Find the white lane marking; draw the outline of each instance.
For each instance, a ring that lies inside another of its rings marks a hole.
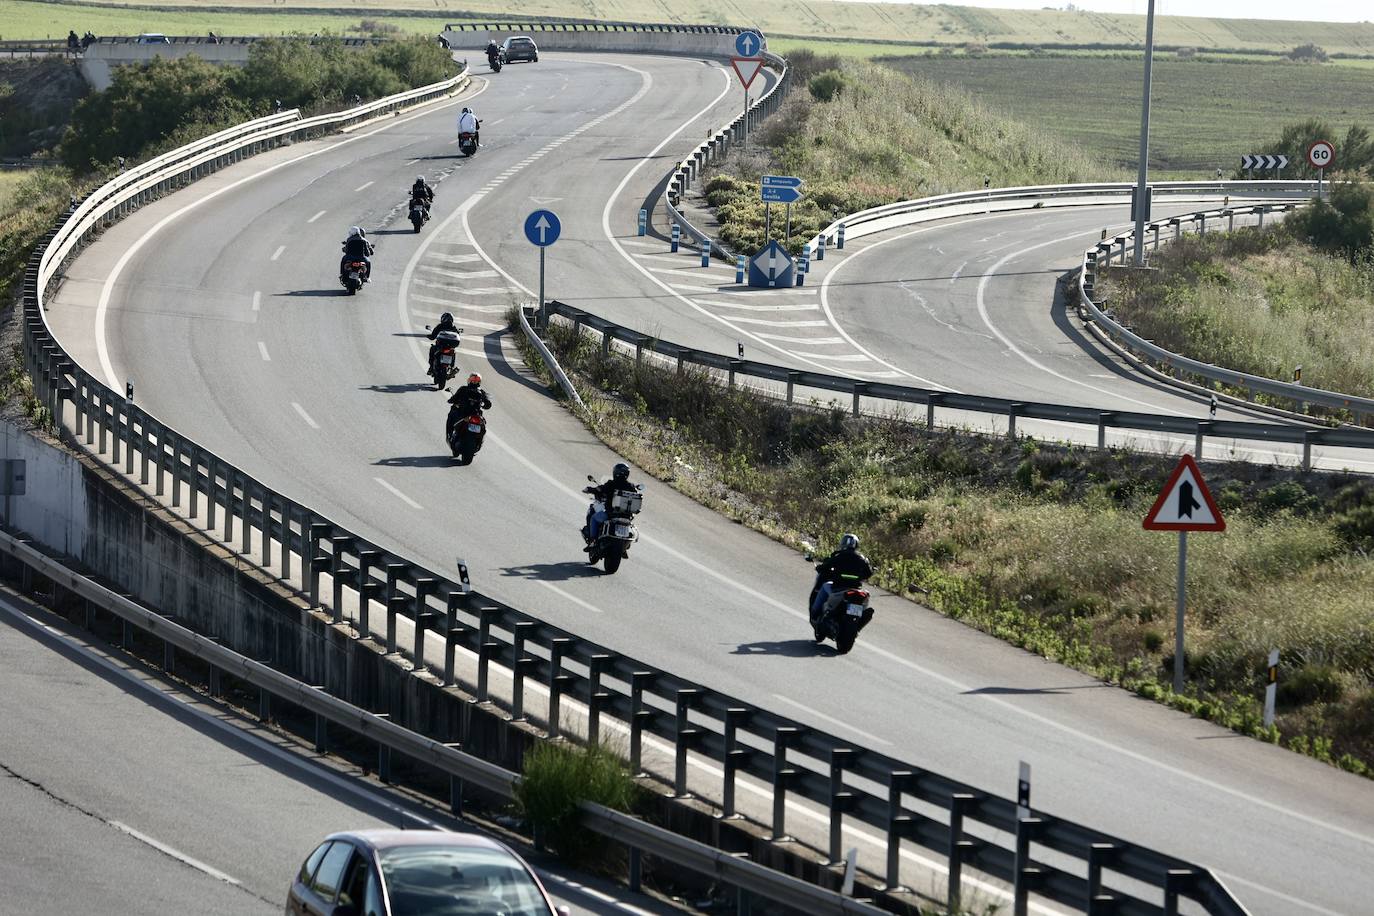
[[[1150,412],[1161,412],[1162,407],[1088,383],[1060,372],[1036,360],[1011,341],[992,321],[986,305],[985,293],[990,280],[1005,263],[1032,251],[1092,234],[1091,232],[1080,232],[1033,245],[1007,254],[991,266],[980,278],[976,299],[977,309],[984,323],[1005,347],[1029,365],[1061,380],[1112,398],[1116,398],[1141,407]]]
[[[173,848],[127,825],[117,821],[109,821],[110,825],[133,838],[157,850],[162,853],[214,878],[232,885],[241,886],[241,881],[211,866]]]
[[[278,247],[269,260],[277,261],[285,249],[284,245]]]
[[[503,313],[509,309],[509,305],[479,305],[455,301],[450,299],[428,296],[420,294],[413,294],[409,297],[412,301],[428,304],[442,306],[447,310],[475,311],[481,313]],[[439,313],[425,312],[415,310],[415,314],[425,317],[439,317]]]
[[[354,189],[354,193],[358,193],[366,189],[371,186],[376,182],[373,181],[369,181]]]
[[[261,291],[254,291],[252,298],[252,311],[259,311],[261,304]]]
[[[785,304],[771,305],[748,304],[724,300],[711,300],[698,298],[698,302],[703,305],[752,311],[780,312],[797,311],[817,311],[821,308],[818,303]]]
[[[661,250],[662,242],[655,240],[649,240],[636,237],[634,238],[621,238],[621,244],[643,247],[649,247]]]
[[[387,481],[380,477],[374,477],[374,480],[398,498],[416,510],[423,510],[423,507]]]
[[[327,210],[321,210],[308,219],[306,223],[311,224],[315,222],[327,213]]]
[[[811,345],[823,345],[846,344],[842,337],[816,338],[800,337],[759,332],[757,336],[770,340],[792,343],[801,343]]]
[[[860,729],[854,727],[843,720],[824,714],[805,704],[799,702],[779,693],[773,693],[772,696],[776,699],[804,711],[808,714],[864,738],[865,740],[879,744],[891,746],[892,742]]]
[[[548,582],[542,580],[538,580],[541,585],[558,595],[564,599],[596,614],[603,614],[602,610],[562,589],[555,586]]]
[[[270,357],[264,341],[259,341],[257,344],[261,357],[265,361],[271,361]]]
[[[443,256],[441,259],[452,263],[463,263],[480,262],[480,257],[475,254],[452,254]]]
[[[1218,871],[1214,869],[1214,873],[1230,882],[1246,885],[1259,891],[1273,896],[1287,903],[1300,906],[1325,916],[1347,916],[1347,914],[1327,909],[1319,905],[1308,902],[1229,873]]]
[[[831,362],[862,362],[871,361],[870,357],[860,354],[833,355],[818,353],[805,353],[798,351],[792,351],[795,355],[799,357],[816,359]]]
[[[827,327],[828,323],[823,320],[775,320],[755,318],[734,317],[729,320],[734,323],[786,328],[819,327]]]
[[[254,172],[229,183],[178,209],[164,217],[151,227],[135,242],[126,248],[102,286],[95,314],[95,331],[97,356],[108,384],[117,391],[121,384],[110,359],[107,336],[108,306],[116,283],[123,270],[141,248],[167,225],[184,214],[251,181],[258,179],[284,168],[409,122],[480,95],[489,85],[483,82],[482,88],[468,95],[462,95],[419,111],[412,115],[390,121],[370,131],[351,134],[338,141]]]
[[[434,265],[422,265],[421,270],[444,277],[460,280],[488,279],[500,276],[495,270],[485,269],[462,271],[439,267]]]
[[[319,425],[314,421],[300,404],[296,402],[292,402],[292,406],[307,425],[314,429],[320,429]]]

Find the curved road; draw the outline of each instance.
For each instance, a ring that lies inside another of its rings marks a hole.
[[[529,379],[504,331],[502,312],[536,282],[536,255],[520,233],[524,215],[539,205],[562,215],[564,236],[550,251],[549,294],[684,343],[718,349],[737,340],[811,368],[865,358],[843,334],[830,333],[817,287],[747,296],[728,289],[733,271],[698,267],[633,234],[635,214],[668,166],[731,113],[735,96],[718,64],[643,56],[549,56],[475,86],[486,146],[472,161],[453,158],[454,104],[340,137],[265,154],[152,205],[110,230],[73,265],[50,313],[54,329],[81,363],[136,382],[138,401],[201,444],[341,523],[438,570],[464,555],[478,589],[616,649],[896,756],[1004,794],[1022,758],[1036,766],[1037,801],[1052,812],[1216,867],[1257,913],[1355,912],[1374,892],[1365,864],[1374,850],[1374,791],[1367,782],[1138,700],[893,597],[879,596],[879,614],[852,655],[838,658],[812,650],[802,610],[810,572],[795,554],[649,481],[641,542],[616,577],[599,576],[579,559],[583,475],[603,473],[616,458]],[[445,408],[439,395],[425,390],[418,327],[450,307],[467,328],[462,364],[484,372],[494,401],[489,442],[472,467],[452,467],[439,440]],[[336,295],[337,240],[348,224],[366,224],[381,241],[373,283],[356,299]],[[441,174],[434,221],[419,235],[389,234],[414,173]],[[1083,231],[1073,213],[1037,212],[1029,222],[1006,219],[1008,252],[1033,245],[1052,224],[1054,238]],[[881,848],[862,846],[863,861],[878,862]],[[1040,275],[1053,260],[1026,261]]]

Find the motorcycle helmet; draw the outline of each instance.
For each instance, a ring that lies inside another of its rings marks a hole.
[[[468,114],[472,113],[472,109],[469,107],[463,107],[461,114]]]
[[[839,545],[839,549],[843,551],[857,551],[859,547],[859,540],[857,536],[851,533],[847,533],[842,536]]]
[[[480,386],[482,379],[479,373],[474,372],[469,375],[467,382],[469,385]]]
[[[425,176],[421,175],[416,178],[416,184],[421,185],[426,185],[426,181]]]
[[[441,315],[440,322],[442,324],[449,324],[453,323],[454,319],[451,312],[446,312]]]
[[[623,463],[618,463],[614,466],[612,475],[613,480],[621,482],[628,480],[630,473],[630,469],[628,465]]]
[[[363,237],[363,230],[359,227],[355,226],[350,228],[348,238],[351,239]]]

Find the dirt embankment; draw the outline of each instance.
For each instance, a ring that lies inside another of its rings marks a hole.
[[[50,58],[39,59],[0,60],[0,158],[27,158],[53,148],[60,140],[77,102],[90,91],[74,61]]]

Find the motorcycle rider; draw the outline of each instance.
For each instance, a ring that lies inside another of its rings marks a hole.
[[[601,526],[607,519],[606,507],[611,496],[617,492],[638,492],[638,487],[629,481],[630,467],[622,462],[614,465],[611,479],[595,487],[588,487],[583,490],[592,494],[594,499],[601,504],[601,508],[596,510],[595,505],[589,506],[585,528],[581,531],[587,544],[584,550],[590,552]]]
[[[429,364],[432,369],[438,351],[437,336],[444,331],[459,332],[451,312],[444,312],[438,322],[429,332],[428,337],[432,342],[429,352]]]
[[[425,177],[422,175],[417,177],[411,189],[411,203],[421,202],[427,214],[434,198],[434,192],[433,187],[427,184]]]
[[[480,121],[478,120],[470,107],[464,107],[459,117],[457,127],[459,133],[469,132],[473,134],[476,145],[480,147]]]
[[[366,238],[365,231],[359,227],[355,226],[350,228],[348,237],[343,243],[343,256],[340,263],[340,277],[343,277],[348,262],[352,260],[361,260],[365,265],[364,280],[370,280],[371,265],[370,257],[374,252],[373,246]]]
[[[490,66],[494,66],[495,61],[499,58],[499,46],[493,37],[486,47],[485,52]]]
[[[446,441],[451,439],[454,427],[472,414],[480,414],[493,406],[488,394],[481,388],[481,374],[474,372],[468,376],[466,385],[458,387],[448,402],[451,406],[446,425]]]
[[[822,562],[817,569],[819,583],[810,610],[810,618],[814,626],[837,581],[844,579],[860,582],[870,578],[873,571],[868,559],[859,550],[859,538],[851,533],[845,533],[840,540],[838,549]]]

